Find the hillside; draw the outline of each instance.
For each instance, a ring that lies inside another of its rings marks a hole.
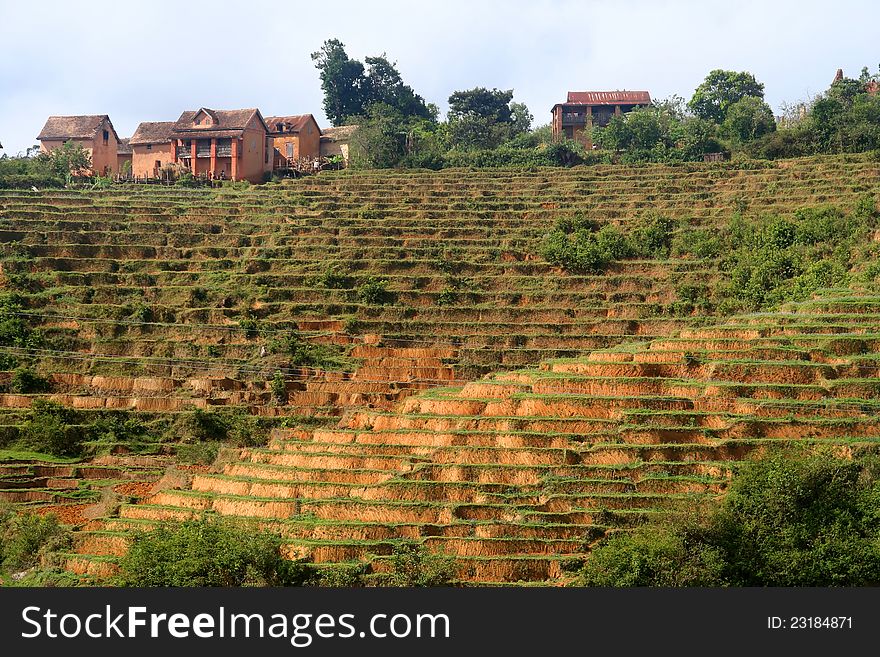
[[[880,353],[880,301],[869,288],[831,289],[768,313],[743,313],[727,319],[717,306],[683,306],[682,290],[715,285],[726,276],[720,258],[670,250],[668,255],[615,261],[602,273],[575,276],[549,264],[540,255],[543,236],[566,217],[622,227],[657,213],[689,229],[721,229],[735,216],[788,215],[801,208],[830,204],[849,209],[880,188],[880,163],[863,156],[794,160],[763,168],[709,165],[421,172],[341,172],[245,190],[150,188],[0,193],[3,288],[18,296],[1,310],[18,331],[2,347],[11,388],[14,367],[25,364],[47,380],[45,390],[0,394],[4,440],[10,444],[23,432],[33,400],[47,399],[78,410],[77,424],[114,410],[136,412],[143,422],[171,434],[194,409],[224,409],[258,417],[270,443],[226,445],[214,466],[175,466],[175,443],[146,432],[137,447],[115,438],[94,444],[97,460],[51,464],[21,457],[2,467],[2,499],[60,511],[82,526],[67,566],[82,573],[110,573],[132,530],[207,512],[258,520],[287,537],[290,554],[328,563],[373,559],[378,569],[396,541],[409,537],[456,556],[458,578],[482,583],[562,580],[596,540],[659,510],[686,506],[722,493],[731,471],[730,463],[770,444],[798,441],[831,442],[844,453],[870,445],[876,434],[876,353]],[[280,397],[272,377],[282,371],[286,393]]]

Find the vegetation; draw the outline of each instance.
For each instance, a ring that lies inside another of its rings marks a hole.
[[[119,563],[118,585],[137,587],[210,587],[250,586],[290,586],[303,584],[309,572],[303,564],[285,559],[281,554],[280,538],[272,534],[217,519],[189,520],[174,526],[163,525],[152,531],[135,535],[131,546]]]
[[[615,535],[592,553],[580,575],[580,583],[591,586],[873,586],[880,582],[880,523],[876,510],[880,492],[880,464],[875,457],[840,459],[827,454],[782,452],[745,464],[721,503],[700,515],[666,518],[626,534]]]
[[[61,187],[77,179],[83,179],[89,177],[92,164],[90,156],[83,147],[73,142],[67,142],[49,154],[40,152],[38,147],[30,148],[24,157],[9,157],[4,154],[0,159],[0,188],[13,188],[22,189],[54,187]]]
[[[789,217],[770,215],[749,218],[738,214],[722,228],[690,228],[685,222],[650,213],[628,224],[626,230],[610,225],[575,219],[561,219],[541,243],[541,254],[547,261],[573,273],[592,274],[604,272],[616,261],[632,258],[664,259],[672,253],[715,259],[722,276],[712,289],[681,289],[684,300],[692,303],[705,300],[722,313],[772,308],[785,301],[803,299],[819,288],[846,284],[853,268],[872,259],[868,236],[877,228],[880,217],[874,198],[867,195],[850,213],[833,206],[802,208]]]
[[[10,507],[0,507],[0,563],[4,572],[22,571],[50,562],[52,552],[60,550],[69,545],[69,536],[66,530],[59,525],[57,517],[53,514],[41,515],[25,512],[18,512]]]

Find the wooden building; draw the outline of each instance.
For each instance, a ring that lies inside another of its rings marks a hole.
[[[132,150],[132,174],[137,177],[158,177],[161,170],[173,163],[175,159],[171,133],[175,122],[141,122],[130,139]]]
[[[79,115],[77,116],[50,116],[37,138],[40,142],[42,152],[49,153],[69,141],[80,145],[89,153],[92,163],[92,173],[100,175],[118,174],[119,168],[118,145],[120,140],[108,115]]]
[[[552,109],[552,134],[554,139],[569,138],[580,142],[589,149],[593,147],[589,132],[592,127],[605,127],[613,116],[622,114],[639,107],[648,105],[651,101],[650,94],[646,91],[595,91],[573,92],[569,91],[566,102],[556,104]]]
[[[288,168],[293,166],[299,160],[316,158],[320,156],[320,150],[321,130],[312,114],[286,116],[270,116],[265,118],[273,148],[273,169]]]
[[[273,169],[272,144],[268,127],[258,109],[216,110],[202,107],[196,111],[184,111],[171,128],[171,136],[174,152],[175,162],[188,167],[195,176],[207,175],[213,178],[237,180],[244,179],[256,183],[263,182],[266,173]]]

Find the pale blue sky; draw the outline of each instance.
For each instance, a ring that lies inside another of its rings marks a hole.
[[[340,38],[353,58],[386,52],[416,91],[445,110],[451,91],[479,86],[515,89],[515,100],[526,102],[539,124],[549,122],[550,108],[570,90],[647,89],[658,99],[675,93],[688,98],[710,69],[750,70],[766,87],[766,98],[776,111],[783,101],[797,101],[826,89],[838,67],[855,76],[864,64],[876,71],[880,58],[877,31],[880,5],[875,1],[752,0],[699,2],[631,0],[446,1],[426,3],[409,1],[261,2],[140,0],[136,1],[0,0],[0,141],[9,155],[29,147],[49,114],[109,114],[120,136],[130,136],[140,120],[175,120],[184,109],[259,107],[265,115],[313,113],[325,127],[319,78],[309,56],[327,38]]]

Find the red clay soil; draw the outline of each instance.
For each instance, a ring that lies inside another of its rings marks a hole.
[[[143,498],[148,495],[155,482],[133,482],[115,485],[113,489],[117,494],[139,498]]]
[[[211,471],[211,465],[178,465],[177,469],[182,471],[194,473],[207,473]]]
[[[84,523],[86,519],[83,514],[84,510],[91,504],[70,504],[68,505],[53,505],[43,506],[35,509],[35,513],[42,515],[53,513],[57,516],[60,524],[72,525]]]

